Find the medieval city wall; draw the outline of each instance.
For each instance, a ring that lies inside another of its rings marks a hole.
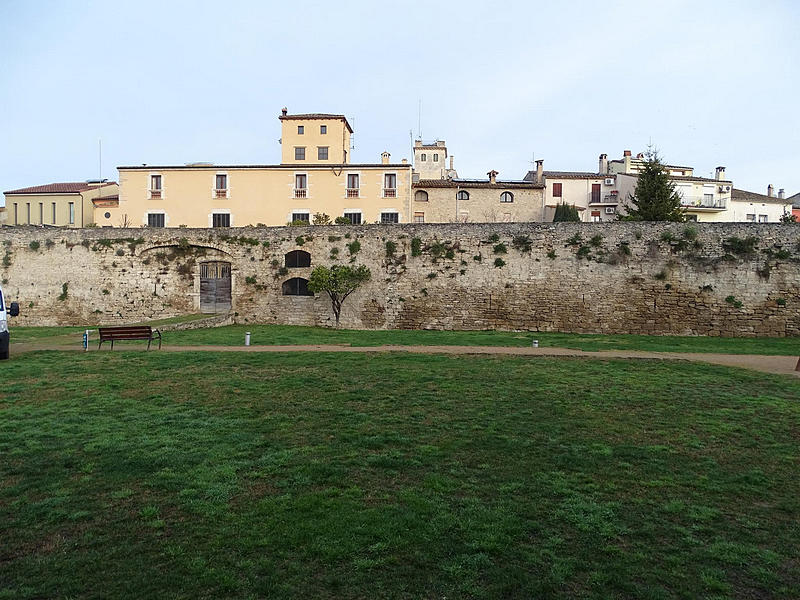
[[[221,229],[65,229],[30,227],[0,228],[0,272],[8,301],[18,300],[22,312],[15,325],[73,325],[120,324],[200,312],[200,264],[210,261],[231,263],[232,313],[236,323],[334,324],[328,296],[283,296],[282,283],[293,277],[307,278],[314,266],[340,264],[367,265],[372,279],[345,302],[341,326],[352,328],[494,329],[649,334],[752,336],[800,336],[800,227],[774,224],[620,224],[563,224],[519,223],[335,226]],[[311,253],[311,267],[286,269],[284,255],[296,249]]]

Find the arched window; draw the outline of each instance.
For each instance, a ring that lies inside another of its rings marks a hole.
[[[512,203],[513,201],[513,195],[511,192],[505,191],[500,196],[500,202],[503,203]]]
[[[286,268],[291,268],[310,267],[311,263],[311,257],[310,253],[300,250],[295,250],[285,254],[285,264]]]
[[[308,280],[303,278],[291,278],[282,284],[282,295],[301,296],[313,296],[314,294],[308,290]]]
[[[469,200],[470,197],[469,192],[462,190],[457,192],[457,200],[461,201],[468,200]]]
[[[418,202],[427,202],[428,200],[428,195],[427,191],[419,190],[415,192],[414,200]]]

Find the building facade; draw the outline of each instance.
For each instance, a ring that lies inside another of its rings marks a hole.
[[[600,155],[599,172],[545,171],[541,160],[536,161],[536,170],[528,172],[525,177],[526,181],[539,182],[543,184],[543,207],[542,220],[553,221],[556,207],[562,203],[572,205],[577,209],[582,221],[591,222],[600,222],[616,220],[619,199],[615,175],[606,173],[607,161],[603,162],[606,155]]]
[[[350,144],[352,129],[344,116],[318,113],[289,115],[285,108],[279,118],[281,125],[281,165],[215,165],[206,163],[160,166],[147,165],[119,167],[120,181],[119,205],[106,220],[111,224],[126,220],[134,226],[165,227],[230,227],[254,225],[276,226],[294,222],[313,222],[315,214],[326,214],[332,219],[343,217],[354,223],[401,223],[410,221],[411,191],[411,165],[404,160],[398,164],[391,164],[389,152],[382,153],[380,162],[364,164],[350,163]]]
[[[19,225],[46,225],[62,227],[78,228],[97,223],[95,212],[95,202],[102,198],[112,203],[116,200],[119,190],[117,183],[104,180],[92,180],[84,182],[75,182],[55,183],[18,189],[4,192],[6,207],[6,218],[4,224],[12,226]]]

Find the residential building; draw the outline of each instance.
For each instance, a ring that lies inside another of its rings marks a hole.
[[[344,115],[315,113],[307,114],[289,114],[284,108],[279,118],[281,125],[281,163],[260,165],[216,165],[208,163],[192,163],[184,165],[118,166],[120,177],[119,205],[111,211],[113,221],[128,219],[134,226],[167,227],[231,227],[263,224],[273,226],[299,221],[312,222],[316,213],[325,213],[333,219],[343,217],[356,224],[373,222],[398,223],[411,221],[411,166],[405,159],[400,163],[391,163],[389,152],[382,153],[380,163],[350,163],[350,142],[353,131]]]
[[[454,166],[453,156],[448,154],[445,141],[439,140],[433,143],[427,143],[417,140],[414,146],[413,198],[411,213],[412,221],[419,223],[466,222],[528,222],[541,220],[543,186],[531,181],[498,179],[496,170],[489,171],[486,179],[459,178]],[[445,164],[449,158],[449,167]]]
[[[800,222],[800,193],[798,193],[786,199],[791,202],[792,210],[792,214],[797,218],[797,222]]]
[[[615,175],[607,173],[607,164],[606,155],[602,154],[600,159],[598,172],[560,171],[543,171],[543,160],[536,160],[536,170],[527,173],[523,180],[543,184],[543,200],[542,221],[552,221],[558,204],[565,203],[573,206],[577,209],[582,221],[599,222],[615,220],[619,201]]]
[[[779,223],[784,215],[792,213],[791,199],[785,198],[784,190],[780,190],[778,196],[774,195],[773,186],[769,184],[766,195],[738,189],[733,189],[731,206],[729,211],[730,221],[746,222]]]
[[[695,176],[693,167],[665,164],[665,168],[668,172],[677,192],[681,198],[681,204],[685,210],[688,220],[697,221],[734,221],[730,207],[733,182],[725,177],[725,167],[717,167],[714,179]],[[624,213],[626,200],[635,191],[638,175],[645,161],[645,157],[641,153],[633,158],[630,150],[625,150],[622,159],[608,161],[608,173],[616,175],[618,196],[623,200],[620,210]]]
[[[94,202],[101,198],[112,198],[117,196],[119,187],[116,182],[110,182],[106,180],[90,180],[82,182],[72,182],[54,183],[12,190],[4,192],[6,207],[6,225],[44,225],[77,228],[97,223],[95,212]]]

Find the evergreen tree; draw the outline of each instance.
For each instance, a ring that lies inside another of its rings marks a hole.
[[[676,190],[675,185],[670,179],[668,172],[655,149],[649,147],[645,154],[645,160],[639,173],[635,190],[628,198],[627,214],[621,217],[622,220],[641,221],[666,221],[681,222],[685,221],[685,212],[681,205],[681,197]]]
[[[562,201],[561,203],[556,206],[553,222],[580,222],[581,220],[577,208],[573,205],[569,205]]]

